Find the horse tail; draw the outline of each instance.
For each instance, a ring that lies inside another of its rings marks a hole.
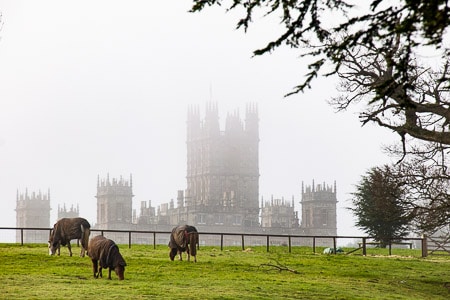
[[[197,252],[197,247],[199,239],[198,236],[198,232],[190,232],[189,235],[190,253],[191,255],[195,257]]]
[[[82,224],[81,225],[81,242],[82,248],[87,251],[88,247],[90,232],[90,226],[86,226]]]

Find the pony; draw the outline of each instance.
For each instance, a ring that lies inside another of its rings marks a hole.
[[[169,254],[170,259],[173,261],[178,252],[179,256],[179,260],[182,261],[182,252],[187,252],[187,260],[190,261],[191,254],[194,258],[194,262],[197,262],[196,255],[199,241],[198,232],[194,226],[186,225],[174,227],[172,231],[170,236],[170,240],[168,245],[170,249]]]
[[[90,231],[90,224],[86,219],[82,218],[62,218],[54,224],[53,228],[50,231],[48,244],[49,250],[49,254],[53,255],[57,252],[58,257],[60,254],[60,246],[67,246],[69,251],[69,255],[72,256],[72,253],[70,241],[73,239],[79,239],[81,242],[81,251],[80,256],[84,258],[88,246]]]
[[[109,268],[109,272],[108,279],[112,280],[111,279],[111,272],[113,269],[120,280],[124,280],[124,274],[126,263],[119,251],[119,249],[115,242],[102,236],[103,235],[99,235],[92,238],[89,243],[88,254],[91,259],[93,264],[93,268],[94,278],[102,277],[102,268]]]

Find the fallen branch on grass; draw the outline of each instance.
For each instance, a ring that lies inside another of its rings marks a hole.
[[[279,272],[286,271],[297,274],[299,274],[300,273],[296,270],[287,267],[287,266],[280,264],[277,260],[276,262],[275,260],[276,264],[270,263],[262,264],[258,267],[268,267],[272,269],[270,270],[278,270]]]

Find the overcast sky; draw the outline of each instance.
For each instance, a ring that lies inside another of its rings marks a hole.
[[[311,186],[312,181],[332,185],[336,180],[338,193],[338,235],[358,234],[348,210],[350,194],[362,175],[371,167],[390,162],[380,148],[396,138],[391,132],[373,126],[361,127],[355,112],[335,113],[326,101],[336,93],[336,81],[332,78],[317,80],[310,91],[287,98],[282,97],[304,78],[307,62],[298,58],[298,53],[286,48],[266,56],[252,58],[252,50],[263,46],[281,31],[275,20],[262,20],[246,34],[235,30],[236,14],[225,14],[223,9],[209,9],[200,14],[188,13],[192,1],[70,1],[0,0],[3,25],[0,35],[0,226],[15,226],[16,193],[51,190],[51,225],[56,219],[58,205],[80,205],[80,214],[96,224],[96,193],[97,177],[133,177],[134,208],[138,208],[141,201],[151,200],[154,206],[176,199],[177,190],[186,189],[186,117],[188,104],[198,104],[202,115],[207,101],[217,101],[223,129],[226,113],[239,109],[243,118],[246,103],[258,103],[260,122],[260,197],[290,199],[294,196],[296,208],[300,210],[301,182]]]

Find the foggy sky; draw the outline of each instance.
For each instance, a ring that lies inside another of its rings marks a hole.
[[[296,209],[300,210],[301,183],[337,183],[338,199],[338,235],[350,235],[356,233],[351,215],[346,209],[350,204],[347,200],[361,176],[371,167],[389,162],[389,158],[381,152],[381,146],[395,140],[395,136],[383,129],[369,126],[362,128],[354,111],[336,114],[326,102],[336,91],[336,80],[331,78],[317,80],[310,91],[286,98],[282,97],[302,80],[306,70],[307,61],[298,59],[298,52],[285,48],[267,56],[252,58],[252,50],[262,47],[280,31],[276,20],[263,20],[246,34],[235,30],[236,14],[225,14],[222,9],[209,9],[200,14],[188,13],[191,1],[38,1],[0,0],[3,24],[0,43],[0,226],[15,226],[16,193],[51,190],[51,225],[56,219],[58,205],[80,205],[80,215],[86,217],[92,224],[96,223],[96,190],[97,178],[133,176],[134,208],[138,209],[141,201],[151,200],[154,207],[177,197],[177,190],[186,189],[186,119],[188,104],[199,105],[202,116],[207,101],[218,102],[222,130],[227,113],[239,109],[241,117],[245,116],[245,103],[257,103],[260,117],[260,199],[281,198],[290,199],[294,196]]]

